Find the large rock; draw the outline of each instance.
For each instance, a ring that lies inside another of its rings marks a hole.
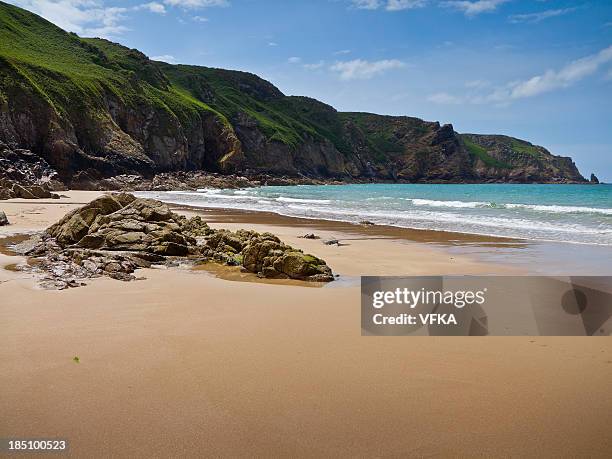
[[[3,211],[0,211],[0,226],[10,225],[8,219]]]
[[[333,273],[323,260],[291,247],[279,241],[275,236],[265,233],[260,237],[252,239],[242,252],[242,265],[248,271],[256,273],[267,278],[287,278],[312,281],[328,282],[334,280]]]
[[[97,217],[111,214],[121,209],[127,204],[135,200],[134,196],[127,194],[119,194],[114,196],[110,195],[104,195],[94,200],[82,207],[74,210],[66,215],[57,223],[48,228],[46,232],[57,240],[60,244],[65,246],[75,244],[88,234],[91,225],[95,222]]]
[[[118,251],[142,251],[164,255],[183,256],[189,253],[189,246],[197,243],[193,237],[182,232],[182,225],[186,225],[188,232],[197,233],[204,231],[202,220],[189,220],[170,211],[166,204],[150,199],[136,198],[132,195],[123,193],[112,195],[105,195],[72,212],[47,230],[48,234],[55,238],[59,244],[65,247],[73,245],[82,248]]]
[[[147,266],[151,261],[172,257],[192,256],[199,260],[206,259],[230,265],[241,265],[244,270],[269,278],[286,278],[326,282],[334,279],[331,271],[324,261],[285,244],[272,234],[241,230],[235,232],[224,230],[213,230],[199,217],[188,218],[174,213],[164,203],[150,199],[136,198],[132,195],[123,193],[102,196],[64,216],[60,221],[48,228],[39,242],[33,244],[23,252],[31,256],[45,257],[47,264],[42,269],[52,273],[50,285],[58,288],[66,283],[60,278],[67,271],[76,279],[92,273],[109,276],[122,280],[130,280],[134,268]],[[133,254],[139,254],[136,261]]]

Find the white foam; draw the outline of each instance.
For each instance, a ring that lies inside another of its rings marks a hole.
[[[246,190],[208,190],[201,192],[142,192],[136,194],[176,204],[184,204],[199,207],[224,208],[272,212],[288,216],[351,222],[369,220],[375,223],[410,228],[529,239],[612,245],[612,226],[607,219],[612,209],[574,206],[561,206],[526,204],[497,204],[480,201],[446,201],[415,198],[392,198],[383,195],[378,199],[347,195],[336,199],[311,199],[280,196],[278,191],[262,188]]]
[[[500,203],[476,201],[446,201],[411,198],[406,199],[406,200],[417,206],[439,207],[458,208],[474,208],[513,209],[524,209],[542,212],[559,213],[591,213],[607,215],[612,215],[612,208],[599,208],[576,206],[544,205],[537,205],[514,203]]]
[[[468,208],[485,207],[489,206],[489,203],[479,202],[452,201],[442,201],[422,199],[418,199],[412,198],[413,199],[406,199],[417,206],[441,207],[462,208]]]
[[[607,215],[612,215],[612,209],[608,208],[599,208],[575,206],[544,205],[539,205],[517,204],[511,203],[504,206],[507,208],[521,208],[538,211],[556,213],[593,213]]]
[[[297,198],[281,197],[283,196],[276,198],[276,201],[282,202],[295,203],[322,204],[327,204],[331,203],[331,200],[309,199]]]

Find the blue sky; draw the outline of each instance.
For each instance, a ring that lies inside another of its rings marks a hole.
[[[601,179],[612,182],[612,0],[322,0],[300,1],[235,0],[162,0],[150,1],[76,0],[12,0],[16,4],[42,15],[67,30],[86,36],[102,36],[141,50],[150,56],[164,61],[246,70],[270,80],[287,94],[312,96],[341,110],[412,116],[452,123],[458,132],[496,133],[512,135],[549,148],[553,153],[572,156],[585,176],[594,171]]]

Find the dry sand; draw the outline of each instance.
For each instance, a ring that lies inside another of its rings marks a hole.
[[[612,441],[609,428],[612,422],[612,343],[609,338],[525,338],[361,337],[358,274],[507,273],[517,269],[485,263],[446,251],[443,247],[395,238],[390,235],[368,235],[367,231],[320,224],[316,234],[345,239],[348,245],[336,247],[296,237],[313,229],[297,221],[272,221],[250,215],[239,218],[217,211],[208,214],[214,226],[269,229],[290,243],[325,259],[343,280],[318,289],[275,283],[233,282],[202,271],[155,269],[138,271],[146,280],[128,283],[105,279],[94,280],[86,287],[61,292],[40,290],[28,275],[0,269],[0,437],[59,437],[69,439],[71,455],[77,457],[260,456],[455,456],[609,457]],[[15,225],[0,229],[0,235],[43,228],[77,204],[92,200],[96,192],[71,192],[68,199],[57,201],[8,201],[0,204]],[[0,265],[24,261],[20,258],[0,255]]]

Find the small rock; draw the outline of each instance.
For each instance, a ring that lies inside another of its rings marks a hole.
[[[8,224],[10,224],[6,215],[3,211],[0,211],[0,226],[10,225]]]
[[[301,238],[308,239],[319,239],[321,238],[313,233],[308,233],[302,236],[298,236]]]

